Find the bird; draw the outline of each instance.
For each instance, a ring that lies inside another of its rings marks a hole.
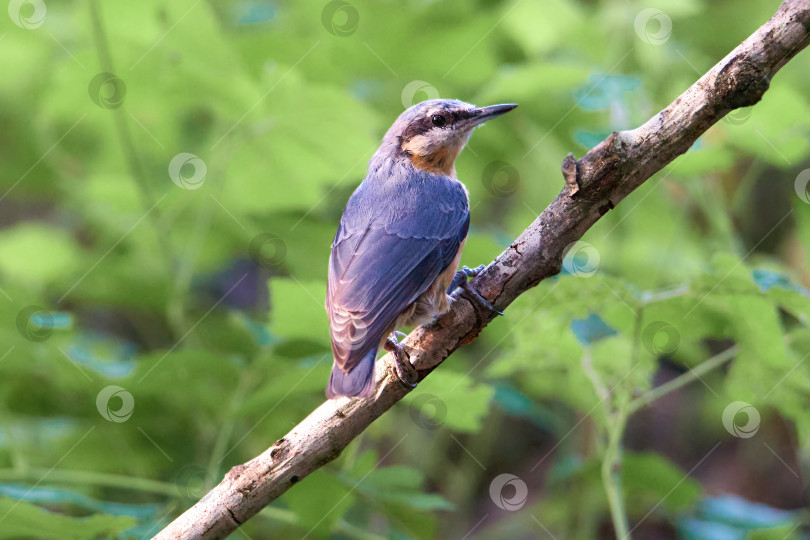
[[[453,290],[461,286],[484,307],[500,314],[490,303],[467,285],[467,279],[480,273],[486,266],[457,269],[470,224],[469,192],[456,175],[455,161],[476,127],[515,108],[518,104],[503,104],[479,107],[454,99],[434,99],[418,103],[403,111],[384,136],[381,145],[369,161],[366,176],[348,200],[334,238],[329,259],[326,304],[334,363],[326,391],[326,397],[369,398],[375,391],[375,361],[380,346],[392,352],[397,376],[406,386],[415,387],[416,373],[398,342],[396,328],[421,325],[430,322],[450,309]]]

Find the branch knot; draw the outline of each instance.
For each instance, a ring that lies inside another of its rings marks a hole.
[[[750,58],[741,54],[732,58],[720,71],[715,80],[716,103],[723,109],[733,110],[737,108],[751,106],[758,103],[769,87],[770,81],[770,76],[761,66],[757,64]]]

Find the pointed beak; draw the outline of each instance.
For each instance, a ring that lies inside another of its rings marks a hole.
[[[490,119],[500,116],[512,110],[518,106],[517,104],[501,104],[478,108],[473,110],[469,120],[472,125],[475,126],[479,125]]]

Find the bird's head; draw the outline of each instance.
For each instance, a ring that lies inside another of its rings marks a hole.
[[[474,128],[493,118],[501,115],[515,108],[517,104],[504,104],[485,107],[478,107],[458,100],[436,99],[419,103],[405,110],[394,123],[387,133],[385,139],[390,145],[397,144],[396,151],[403,153],[415,167],[435,173],[454,175],[454,161],[467,142]]]

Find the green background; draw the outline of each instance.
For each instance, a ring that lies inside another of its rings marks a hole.
[[[480,105],[515,101],[521,107],[477,131],[456,166],[471,195],[471,233],[461,262],[471,266],[492,261],[542,210],[564,186],[559,164],[570,151],[579,157],[613,130],[632,129],[658,112],[772,15],[779,1],[436,1],[378,2],[49,1],[26,4],[13,0],[0,25],[0,538],[139,538],[153,534],[217,483],[228,469],[262,452],[320,404],[331,364],[324,296],[329,247],[343,207],[386,129],[406,106],[433,97],[457,98]],[[613,538],[613,522],[627,520],[637,538],[799,538],[806,515],[806,476],[810,470],[810,294],[810,190],[810,54],[804,52],[782,69],[759,105],[733,113],[607,215],[569,253],[563,273],[521,296],[470,345],[459,351],[328,465],[307,478],[235,533],[234,538]],[[650,403],[649,389],[673,380],[689,383]],[[714,356],[733,345],[739,349],[730,363]]]

